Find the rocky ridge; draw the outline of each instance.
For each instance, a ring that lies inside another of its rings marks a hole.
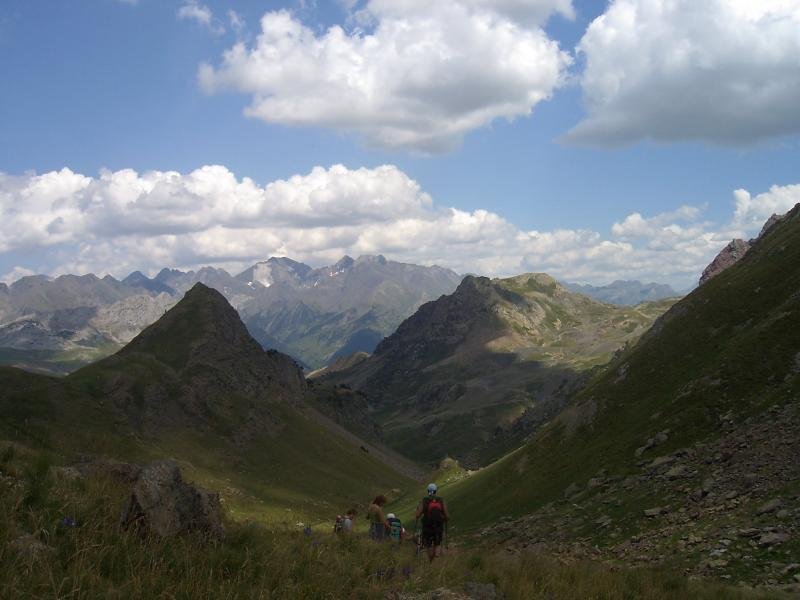
[[[724,271],[734,264],[741,260],[757,241],[768,232],[786,216],[784,215],[773,214],[764,224],[757,237],[747,241],[740,239],[734,239],[726,245],[705,269],[701,275],[698,285],[702,285],[712,278]]]
[[[516,446],[529,434],[559,411],[570,392],[580,385],[584,376],[594,367],[607,361],[618,348],[636,339],[671,302],[627,308],[598,303],[583,295],[571,293],[546,274],[528,274],[501,280],[467,276],[454,293],[425,304],[378,345],[373,355],[345,368],[320,374],[320,380],[346,385],[365,394],[388,443],[417,460],[436,463],[449,454],[469,468],[483,464]]]
[[[712,278],[724,271],[737,262],[743,257],[751,247],[751,242],[740,239],[735,239],[725,246],[709,265],[705,268],[698,283],[702,285]]]

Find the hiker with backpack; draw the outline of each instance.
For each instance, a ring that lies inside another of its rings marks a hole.
[[[344,516],[340,515],[337,515],[333,529],[335,534],[347,534],[352,533],[356,512],[355,508],[350,508]]]
[[[369,537],[374,541],[383,541],[386,537],[386,533],[389,529],[389,524],[384,514],[382,507],[386,504],[387,500],[384,495],[377,495],[369,507],[366,516],[370,522]]]
[[[389,524],[388,535],[390,541],[395,542],[399,544],[403,541],[404,531],[401,520],[393,513],[389,513],[387,516],[387,523]]]
[[[441,555],[441,547],[449,516],[444,500],[437,495],[438,489],[435,483],[430,483],[427,487],[427,495],[422,500],[416,511],[416,519],[422,522],[421,544],[427,549],[428,559],[432,562],[434,558]]]
[[[344,518],[341,514],[336,516],[335,523],[334,522],[333,532],[336,534],[340,534],[343,532],[344,522]]]

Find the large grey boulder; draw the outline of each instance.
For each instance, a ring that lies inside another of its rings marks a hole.
[[[224,538],[224,530],[221,520],[220,500],[218,495],[196,487],[183,481],[180,470],[176,464],[170,461],[158,461],[143,468],[134,482],[132,492],[122,512],[121,523],[124,528],[137,527],[144,531],[164,537],[173,536],[195,531],[203,533],[214,538]]]

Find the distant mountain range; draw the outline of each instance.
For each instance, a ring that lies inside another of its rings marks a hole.
[[[357,351],[371,352],[381,339],[390,333],[423,303],[455,289],[462,277],[447,269],[406,264],[386,260],[383,256],[363,256],[355,260],[346,256],[332,266],[315,269],[287,258],[273,258],[256,264],[234,277],[225,270],[209,267],[187,272],[165,268],[152,279],[137,271],[120,281],[112,277],[63,275],[54,279],[41,275],[24,277],[10,285],[0,284],[0,363],[63,373],[113,353],[161,315],[198,282],[221,292],[239,313],[253,337],[266,348],[275,348],[290,355],[307,367],[316,368]]]
[[[422,462],[435,463],[448,455],[471,467],[480,466],[516,447],[535,429],[559,412],[570,393],[576,389],[593,367],[604,364],[624,345],[637,339],[673,302],[669,300],[641,304],[635,308],[611,306],[571,292],[546,274],[527,274],[505,279],[467,276],[454,293],[425,304],[399,326],[396,332],[381,342],[371,357],[359,355],[348,361],[339,361],[314,377],[322,381],[343,384],[364,393],[377,421],[382,425],[386,442],[409,457]]]
[[[574,283],[565,283],[564,285],[568,290],[584,294],[596,300],[611,304],[634,306],[643,302],[660,300],[668,298],[675,298],[682,295],[667,284],[649,283],[643,283],[637,280],[630,281],[624,280],[617,280],[612,283],[604,286],[583,285]]]

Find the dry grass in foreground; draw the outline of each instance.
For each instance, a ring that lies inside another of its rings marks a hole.
[[[226,540],[212,543],[199,537],[157,539],[119,530],[119,511],[127,490],[122,485],[103,479],[68,481],[54,476],[47,458],[12,446],[0,446],[0,597],[5,598],[293,598],[385,598],[391,591],[413,594],[440,588],[458,590],[467,582],[493,583],[511,599],[592,599],[647,598],[652,600],[782,598],[698,581],[689,583],[683,576],[649,570],[618,570],[592,563],[565,565],[541,556],[512,557],[483,553],[480,549],[454,550],[432,565],[415,554],[410,544],[404,546],[374,545],[359,535],[341,539],[326,532],[312,533],[228,522]]]

